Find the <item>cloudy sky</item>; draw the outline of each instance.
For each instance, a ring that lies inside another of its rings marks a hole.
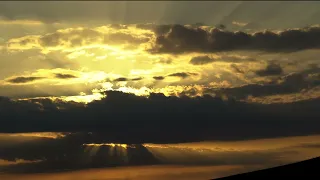
[[[0,119],[0,172],[14,173],[5,178],[18,178],[20,173],[47,172],[49,177],[69,179],[73,177],[111,179],[131,178],[148,179],[178,178],[205,179],[282,164],[319,156],[320,115],[319,111],[320,99],[320,19],[320,2],[253,2],[249,1],[185,2],[175,1],[151,2],[102,1],[62,2],[22,2],[0,2]],[[95,170],[86,170],[92,167],[113,167],[102,169],[115,176],[104,177]],[[58,169],[78,171],[54,174]],[[114,148],[113,152],[122,152],[113,160],[114,154],[108,154]],[[163,173],[173,168],[173,173],[167,176]],[[30,174],[31,179],[44,177]],[[83,177],[88,171],[91,177]]]

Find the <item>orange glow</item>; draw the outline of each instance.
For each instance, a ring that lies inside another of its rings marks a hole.
[[[34,133],[14,133],[10,134],[6,133],[0,133],[0,137],[1,135],[3,136],[20,137],[29,137],[50,138],[56,139],[57,138],[63,137],[66,136],[62,133],[50,132],[36,132]]]
[[[134,147],[133,145],[123,144],[108,143],[103,143],[97,144],[91,143],[89,144],[82,144],[85,146],[99,146],[97,147],[102,146],[107,146],[116,147],[120,147],[126,149],[129,147],[131,148],[135,148]]]

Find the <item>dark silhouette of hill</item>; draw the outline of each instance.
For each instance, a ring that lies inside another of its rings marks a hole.
[[[311,179],[319,179],[320,177],[319,171],[320,169],[320,156],[315,158],[299,162],[281,166],[267,169],[250,172],[221,178],[217,178],[216,180],[229,180],[245,178],[248,179],[253,178],[257,179],[262,178],[268,178],[295,177]]]

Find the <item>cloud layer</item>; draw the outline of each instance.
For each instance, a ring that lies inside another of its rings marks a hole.
[[[319,133],[319,114],[317,110],[318,100],[313,100],[288,104],[267,105],[249,104],[230,100],[226,102],[219,98],[215,98],[208,96],[194,98],[184,97],[167,97],[162,94],[151,94],[148,98],[114,91],[109,91],[105,99],[92,102],[85,107],[81,104],[58,101],[54,101],[47,99],[28,101],[14,102],[2,97],[1,104],[1,111],[4,115],[0,122],[5,125],[0,128],[0,132],[36,132],[40,131],[59,132],[104,132],[105,142],[134,143],[161,142],[179,142],[209,140],[226,140],[249,139],[285,136],[304,135]],[[301,118],[306,119],[301,122]],[[25,121],[26,118],[30,120]]]
[[[21,174],[27,176],[31,173],[50,173],[58,171],[66,172],[90,168],[113,167],[115,166],[138,167],[142,165],[165,166],[182,166],[197,167],[210,166],[214,167],[227,166],[235,166],[244,168],[243,170],[268,167],[312,157],[317,154],[319,147],[319,136],[308,136],[273,139],[262,139],[253,141],[209,142],[170,144],[130,144],[126,145],[108,144],[99,144],[95,143],[83,144],[89,142],[99,142],[104,134],[94,133],[66,133],[58,138],[54,138],[37,136],[13,136],[10,134],[1,134],[0,158],[2,162],[7,164],[0,165],[0,172],[5,173],[12,173]],[[236,170],[232,169],[229,173],[236,173]]]
[[[208,30],[200,28],[192,28],[181,25],[172,25],[167,33],[157,36],[155,48],[152,52],[173,53],[196,52],[214,52],[238,50],[253,50],[275,52],[289,52],[302,50],[319,48],[320,31],[319,27],[311,27],[296,29],[291,29],[280,31],[281,32],[264,31],[253,33],[248,33],[239,31],[235,32],[232,32],[215,28]]]

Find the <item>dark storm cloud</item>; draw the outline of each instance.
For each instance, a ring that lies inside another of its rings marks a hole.
[[[194,153],[185,156],[189,158],[194,157],[194,161],[171,160],[161,161],[148,151],[141,143],[170,143],[215,140],[241,140],[315,134],[320,132],[320,125],[318,120],[320,115],[317,109],[320,100],[314,100],[286,105],[266,105],[250,104],[234,101],[227,101],[209,96],[193,98],[183,97],[166,97],[162,94],[152,94],[147,98],[119,92],[109,91],[106,98],[100,101],[96,101],[84,106],[80,104],[60,101],[53,101],[49,99],[36,99],[29,101],[13,101],[5,97],[0,97],[0,107],[1,121],[0,132],[41,132],[45,131],[68,132],[80,132],[78,133],[71,133],[57,139],[44,138],[44,137],[22,143],[0,143],[0,159],[14,162],[17,158],[32,161],[41,160],[41,162],[0,167],[0,172],[19,173],[52,172],[101,167],[147,165],[173,164],[180,165],[230,165],[237,164],[247,165],[279,163],[277,157],[298,152],[285,149],[278,152],[266,151],[241,151],[211,152],[217,154],[211,158],[195,158]],[[111,146],[104,145],[99,148],[82,146],[86,143],[122,143],[135,144],[135,148],[127,147],[126,152],[127,160],[122,156],[110,154]],[[302,146],[305,148],[316,147],[312,144]]]
[[[185,72],[176,72],[178,73],[173,73],[166,76],[177,77],[179,77],[184,79],[185,78],[189,77],[190,76],[199,75],[195,73]]]
[[[195,56],[197,57],[192,57],[190,61],[189,62],[190,64],[197,65],[202,65],[207,64],[215,61],[213,60],[215,59],[208,57],[210,56]]]
[[[262,69],[255,72],[258,76],[269,76],[280,75],[284,72],[283,71],[282,67],[278,64],[273,63],[269,63],[266,67],[265,69]]]
[[[56,73],[55,76],[56,78],[61,79],[70,79],[77,78],[77,76],[70,74]]]
[[[307,49],[320,48],[320,27],[311,27],[296,29],[290,29],[284,30],[279,33],[268,31],[257,32],[252,34],[240,31],[232,32],[214,28],[210,30],[206,30],[199,28],[192,28],[176,24],[178,25],[172,25],[170,31],[164,35],[157,35],[155,47],[150,51],[157,53],[172,53],[195,52],[213,52],[239,50],[256,50],[276,52],[289,52]]]
[[[0,102],[1,106],[0,110],[2,115],[0,122],[5,126],[0,126],[0,132],[37,132],[41,131],[50,132],[99,132],[103,134],[101,142],[126,143],[155,143],[184,142],[207,140],[239,140],[288,136],[306,135],[320,132],[319,115],[317,108],[319,104],[319,99],[289,104],[269,105],[249,104],[232,100],[228,101],[224,101],[217,97],[206,96],[193,98],[185,97],[167,97],[162,94],[151,94],[150,97],[142,97],[115,91],[107,91],[107,98],[90,103],[85,107],[65,102],[59,102],[58,107],[54,108],[55,102],[41,102],[37,103],[28,101],[18,103],[4,99]],[[295,109],[292,113],[289,109]]]
[[[223,101],[219,98],[208,96],[194,98],[182,97],[166,97],[162,94],[152,94],[149,98],[136,96],[119,92],[109,91],[105,99],[91,103],[86,107],[64,102],[53,102],[48,99],[35,100],[31,101],[16,102],[4,97],[0,98],[0,111],[2,115],[0,122],[6,126],[0,126],[0,132],[24,132],[35,131],[80,132],[78,133],[66,133],[66,136],[55,139],[40,137],[34,140],[21,143],[0,143],[0,158],[12,162],[21,159],[32,161],[41,160],[41,162],[29,164],[21,164],[10,166],[0,167],[0,172],[22,173],[51,172],[91,168],[98,167],[148,165],[173,164],[178,165],[251,165],[280,163],[277,157],[290,154],[299,154],[290,148],[277,151],[211,151],[214,155],[203,159],[203,153],[196,157],[194,152],[190,152],[190,157],[187,151],[183,151],[189,159],[194,158],[193,162],[170,159],[160,161],[144,147],[139,143],[169,143],[210,140],[239,140],[315,134],[320,132],[318,119],[320,114],[317,110],[319,100],[308,101],[286,105],[261,105],[230,101]],[[122,156],[110,154],[111,146],[104,145],[99,148],[82,146],[86,143],[121,143],[136,144],[135,148],[127,147],[127,160]],[[300,145],[305,148],[317,148],[316,144]],[[291,112],[286,115],[282,112]]]
[[[163,76],[154,76],[153,79],[158,80],[164,80],[166,78]]]
[[[250,84],[238,87],[230,88],[224,88],[217,90],[212,90],[208,89],[207,92],[213,91],[218,94],[226,94],[229,96],[237,97],[235,98],[240,99],[246,98],[249,94],[255,97],[257,97],[272,95],[277,95],[294,93],[298,93],[305,89],[313,88],[314,87],[319,87],[320,83],[319,77],[315,76],[310,76],[310,74],[317,74],[320,72],[320,68],[314,67],[301,72],[294,73],[282,76],[277,79],[277,81],[265,84]]]
[[[35,76],[26,77],[20,76],[22,77],[18,77],[12,78],[6,81],[9,81],[7,82],[18,84],[32,82],[38,80],[43,79],[43,77],[39,77]]]
[[[170,30],[167,34],[163,35],[158,35],[156,39],[156,47],[155,51],[162,52],[177,52],[175,53],[181,52],[196,51],[200,51],[205,48],[206,48],[208,40],[207,39],[207,31],[204,30],[199,28],[189,28],[182,25],[172,25]]]
[[[14,101],[8,98],[0,96],[0,108],[1,106],[0,112],[3,113],[7,111],[10,112],[24,113],[29,111],[30,113],[35,112],[46,111],[50,111],[54,112],[59,110],[66,109],[70,110],[75,108],[82,107],[83,107],[83,104],[74,102],[68,102],[60,100],[53,100],[49,98],[45,98],[37,99],[38,98],[26,100]],[[5,117],[5,116],[6,115],[2,116]]]

